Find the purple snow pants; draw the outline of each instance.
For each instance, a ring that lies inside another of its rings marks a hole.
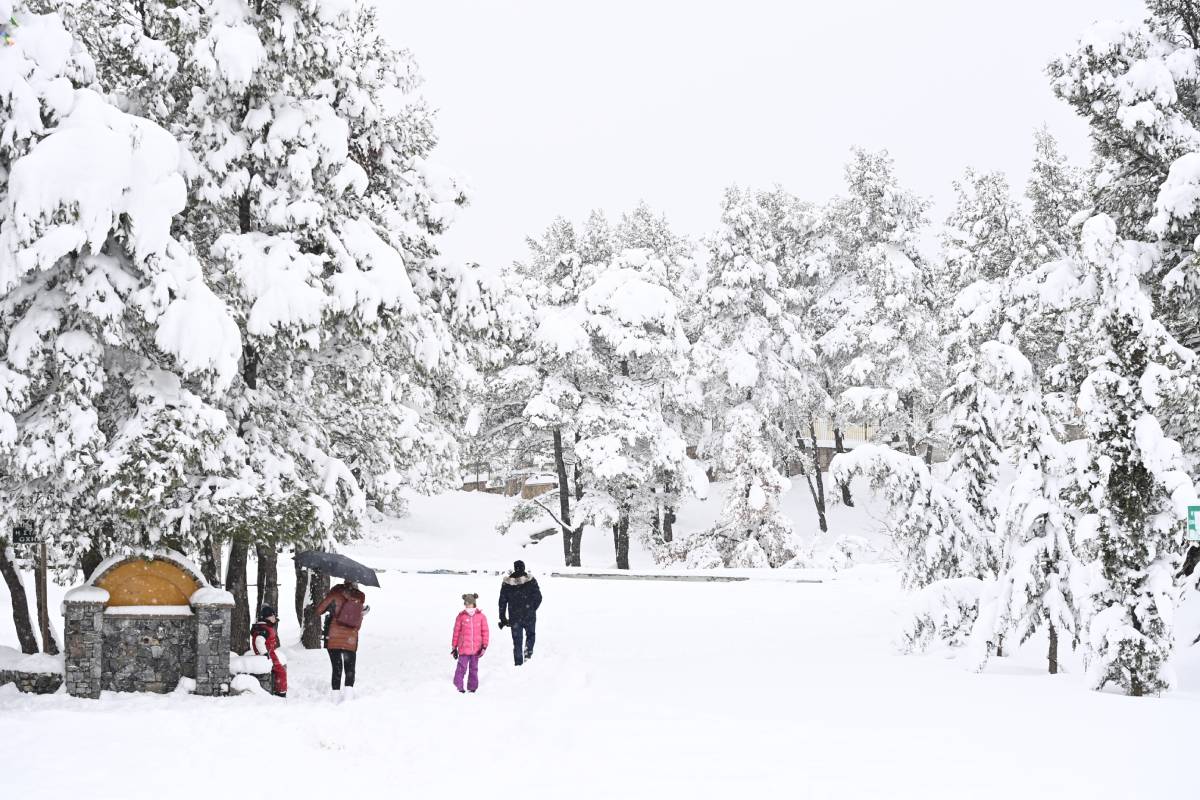
[[[466,690],[473,692],[478,688],[479,681],[478,676],[479,654],[474,655],[460,655],[454,677],[454,685],[460,692],[464,691],[464,675],[469,673],[467,680]]]

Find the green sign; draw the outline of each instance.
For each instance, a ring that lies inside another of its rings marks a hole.
[[[12,531],[12,544],[34,544],[38,541],[36,534],[32,527],[24,524],[18,524],[13,526]],[[1200,506],[1197,510],[1200,511]]]
[[[1188,512],[1186,534],[1186,541],[1200,543],[1200,506],[1193,505],[1188,507]]]

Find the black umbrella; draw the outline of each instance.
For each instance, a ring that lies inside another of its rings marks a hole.
[[[296,564],[300,567],[321,572],[328,575],[345,579],[363,585],[376,587],[380,586],[377,576],[374,570],[341,554],[321,551],[306,551],[295,555],[294,559]]]

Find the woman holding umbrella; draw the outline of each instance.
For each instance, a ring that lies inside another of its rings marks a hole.
[[[369,607],[364,605],[365,595],[354,582],[347,580],[331,589],[313,612],[318,616],[329,612],[330,616],[326,623],[325,645],[328,651],[332,668],[331,682],[334,702],[340,702],[343,673],[346,697],[352,699],[355,680],[356,657],[359,630]]]
[[[322,551],[308,551],[296,554],[295,561],[299,567],[345,579],[343,583],[333,588],[313,610],[317,616],[329,612],[324,636],[332,667],[332,695],[335,703],[341,700],[342,677],[344,673],[346,696],[352,699],[355,680],[356,655],[359,629],[370,606],[364,606],[365,597],[358,584],[379,587],[379,580],[374,570],[341,554]]]

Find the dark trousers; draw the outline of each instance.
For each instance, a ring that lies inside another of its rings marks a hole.
[[[356,652],[342,649],[328,649],[332,667],[332,689],[337,690],[341,689],[343,670],[344,669],[346,687],[353,687],[355,682]]]
[[[520,622],[511,622],[510,626],[512,634],[514,650],[514,664],[521,665],[527,655],[532,655],[535,641],[535,633],[536,621],[534,617]]]

